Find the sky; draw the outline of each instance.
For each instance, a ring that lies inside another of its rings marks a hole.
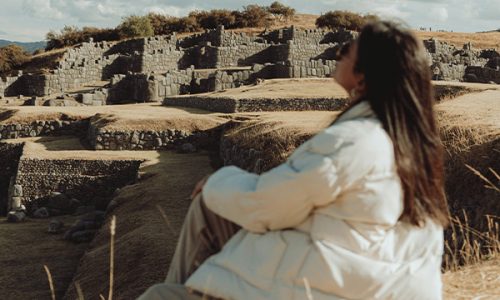
[[[120,23],[123,16],[134,14],[143,14],[154,12],[176,16],[184,16],[190,11],[197,9],[207,10],[217,8],[240,9],[245,5],[251,4],[268,5],[274,1],[210,0],[33,0],[0,0],[0,39],[4,39],[23,42],[44,40],[46,33],[51,30],[58,31],[66,25],[104,27],[115,27]],[[430,27],[434,30],[445,30],[459,32],[473,32],[494,30],[500,28],[500,0],[367,0],[284,0],[279,1],[294,8],[300,13],[320,14],[332,10],[348,10],[360,13],[370,13],[379,15],[386,18],[396,18],[404,21],[413,28]]]

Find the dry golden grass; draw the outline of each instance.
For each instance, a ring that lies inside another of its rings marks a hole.
[[[0,124],[24,124],[39,120],[47,121],[50,120],[70,119],[75,120],[84,119],[92,117],[92,121],[101,127],[111,130],[162,130],[175,128],[189,131],[216,127],[226,121],[220,114],[212,114],[208,112],[196,109],[165,107],[155,103],[148,103],[144,104],[111,105],[99,107],[46,107],[24,106],[4,108],[0,108]]]
[[[450,44],[454,45],[458,48],[462,48],[463,45],[471,41],[473,48],[480,49],[488,49],[493,48],[500,49],[500,32],[471,33],[449,32],[438,32],[418,31],[414,31],[418,38],[423,39],[435,38],[441,41],[444,41]]]
[[[499,299],[500,293],[500,217],[487,215],[487,229],[483,232],[477,230],[469,225],[468,215],[464,213],[463,218],[452,218],[452,237],[446,244],[445,265],[447,269],[443,277],[444,283],[444,293],[445,299]],[[472,167],[468,166],[469,169],[486,184],[485,188],[490,189],[497,193],[498,199],[500,199],[500,175],[492,169],[488,170],[493,174],[494,182],[490,180]]]
[[[500,298],[500,259],[496,258],[489,261],[485,261],[477,264],[470,265],[454,272],[447,272],[443,275],[444,287],[444,298],[450,300],[461,300],[478,299],[491,300]]]

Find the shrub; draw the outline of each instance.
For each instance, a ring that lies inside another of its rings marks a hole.
[[[244,7],[243,11],[242,11],[237,14],[237,18],[236,22],[238,28],[249,27],[264,27],[269,25],[269,13],[263,6],[255,5],[249,5]]]
[[[33,52],[33,56],[39,55],[45,53],[45,49],[37,49]]]
[[[0,73],[7,73],[19,67],[30,59],[30,55],[20,46],[12,44],[7,46],[0,48]]]
[[[154,35],[167,35],[173,33],[174,31],[178,31],[179,30],[175,28],[178,28],[179,18],[174,17],[166,15],[164,15],[156,13],[149,13],[147,16],[149,19],[154,32]]]
[[[295,15],[296,12],[295,9],[285,5],[277,1],[274,1],[267,9],[268,12],[276,17],[281,20],[283,19],[287,20]]]
[[[87,41],[91,38],[97,42],[102,41],[119,40],[120,36],[117,29],[103,29],[92,27],[84,27],[81,30],[76,27],[72,26],[66,26],[58,33],[51,31],[46,35],[47,44],[45,50],[49,50],[61,48],[78,44]]]
[[[199,31],[202,29],[201,28],[197,21],[196,17],[190,14],[186,17],[184,17],[180,18],[176,24],[172,24],[174,28],[178,29],[174,31],[181,32],[194,32]]]
[[[154,31],[148,16],[144,16],[130,15],[132,16],[125,17],[122,22],[117,28],[121,37],[127,38],[142,37],[146,37],[154,35]]]
[[[236,17],[231,11],[223,9],[215,9],[210,11],[199,11],[195,13],[195,17],[197,21],[201,28],[206,29],[212,29],[217,28],[218,25],[222,25],[226,28],[234,28],[235,26]]]
[[[320,28],[328,28],[332,30],[344,29],[356,31],[360,31],[361,29],[367,21],[377,18],[376,16],[372,15],[363,16],[359,14],[347,11],[331,11],[322,15],[316,19],[316,26]]]
[[[82,42],[88,41],[91,37],[95,42],[108,41],[120,40],[120,35],[119,31],[115,28],[104,28],[104,29],[93,27],[83,27],[82,31],[81,29],[82,35]]]

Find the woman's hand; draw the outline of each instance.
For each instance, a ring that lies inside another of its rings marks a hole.
[[[193,199],[201,192],[205,184],[210,176],[211,175],[207,175],[204,177],[198,182],[193,190],[191,195],[190,198]]]

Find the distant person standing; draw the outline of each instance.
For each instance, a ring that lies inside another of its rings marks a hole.
[[[342,48],[334,77],[350,94],[351,105],[335,122],[299,147],[284,164],[260,175],[254,174],[233,166],[223,167],[205,180],[198,183],[193,193],[194,198],[186,218],[178,245],[165,283],[156,285],[147,290],[139,299],[202,299],[202,295],[224,299],[309,299],[442,299],[441,260],[443,252],[443,229],[449,219],[443,185],[443,151],[434,116],[431,75],[423,45],[408,29],[392,22],[378,21],[365,26],[356,41]]]

